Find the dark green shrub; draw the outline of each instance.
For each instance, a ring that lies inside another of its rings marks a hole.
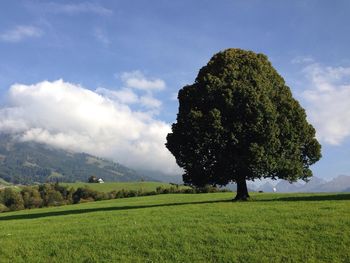
[[[22,189],[21,193],[24,203],[24,207],[27,208],[37,208],[42,207],[43,203],[43,199],[42,199],[37,187],[33,187],[27,186]]]
[[[187,194],[192,194],[196,193],[196,189],[192,188],[188,188],[186,189],[182,189],[181,192]]]
[[[3,212],[9,211],[9,210],[4,204],[0,203],[0,213]]]
[[[68,193],[67,189],[64,187],[59,186],[57,182],[56,184],[45,184],[39,185],[39,189],[38,190],[43,201],[43,206],[55,206],[62,205],[67,203],[65,197]]]
[[[123,198],[128,197],[129,191],[124,189],[119,190],[116,194],[116,198]]]
[[[79,187],[73,194],[73,203],[79,203],[80,201],[80,199],[89,199],[98,200],[102,200],[105,198],[105,194],[104,193],[100,193],[96,191],[86,187]]]
[[[163,194],[165,190],[162,186],[158,186],[156,189],[156,192],[159,194]]]
[[[66,203],[62,195],[59,191],[54,190],[50,190],[47,194],[45,202],[46,202],[46,206],[58,206],[62,205]]]
[[[131,191],[128,191],[127,197],[134,197],[138,196],[138,191],[133,190],[129,190]]]
[[[108,193],[108,199],[115,199],[117,194],[117,190],[116,192],[115,190]]]
[[[3,204],[10,210],[12,211],[24,209],[24,204],[22,196],[20,193],[16,191],[11,188],[5,188],[2,195]]]
[[[96,195],[93,197],[95,201],[107,200],[109,199],[109,195],[106,193],[100,192],[96,192]]]

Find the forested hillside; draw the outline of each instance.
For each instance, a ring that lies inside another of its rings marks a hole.
[[[67,182],[86,181],[89,176],[94,175],[98,177],[102,177],[105,181],[134,181],[147,180],[149,177],[142,177],[133,170],[126,167],[120,164],[101,158],[84,153],[75,153],[55,148],[42,144],[31,142],[17,142],[7,135],[1,134],[0,137],[0,178],[8,182],[25,184],[29,184],[37,182],[58,181]]]

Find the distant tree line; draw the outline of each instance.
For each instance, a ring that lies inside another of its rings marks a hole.
[[[189,194],[202,193],[225,192],[230,190],[225,189],[221,189],[211,186],[207,186],[199,188],[181,188],[177,185],[173,185],[169,187],[157,187],[155,191],[129,190],[124,189],[117,191],[112,191],[108,193],[99,192],[88,187],[81,187],[76,189],[61,185],[58,183],[47,183],[45,184],[30,186],[26,186],[19,190],[15,188],[9,187],[0,190],[0,212],[37,208],[66,205],[69,204],[76,204],[80,203],[105,200],[123,198],[164,194],[185,193]]]

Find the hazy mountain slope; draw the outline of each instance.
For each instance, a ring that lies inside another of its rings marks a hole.
[[[320,188],[325,184],[327,183],[326,181],[318,177],[314,176],[310,178],[310,180],[299,188],[298,192],[320,192]]]
[[[275,187],[277,192],[283,193],[292,192],[315,192],[313,193],[320,192],[350,192],[350,176],[345,175],[341,175],[334,178],[330,181],[326,181],[322,179],[315,176],[311,178],[309,182],[303,184],[299,182],[296,182],[292,184],[285,180],[280,180]],[[271,183],[267,182],[256,189],[266,192],[272,192],[273,186]]]
[[[98,177],[102,177],[105,181],[138,181],[142,179],[150,179],[147,177],[138,175],[135,171],[117,163],[90,155],[83,153],[74,153],[55,148],[42,144],[30,142],[21,143],[13,140],[9,136],[1,134],[0,137],[0,178],[13,183],[28,183],[52,181],[56,180],[69,182],[80,181],[86,181],[89,176],[94,175]]]
[[[259,187],[258,186],[257,191],[269,192],[273,192],[274,186],[275,185],[273,185],[269,182],[267,182],[265,183]]]
[[[10,183],[9,183],[3,179],[1,177],[0,180],[0,189],[4,187],[9,186],[12,184]]]
[[[350,176],[344,175],[339,175],[330,181],[324,184],[318,188],[319,192],[340,192],[347,191],[350,186]]]
[[[277,192],[298,192],[302,185],[300,183],[296,182],[291,184],[290,182],[285,180],[281,180],[275,187]]]
[[[137,174],[140,176],[148,178],[147,177],[154,179],[158,181],[172,183],[181,184],[183,183],[182,176],[181,174],[176,175],[174,174],[172,175],[166,174],[160,171],[142,170],[137,170]]]

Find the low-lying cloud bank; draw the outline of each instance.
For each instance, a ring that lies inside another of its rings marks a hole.
[[[136,88],[134,80],[130,86],[126,80],[126,87],[118,92],[104,89],[99,89],[92,91],[81,86],[60,80],[51,82],[45,81],[32,85],[15,84],[11,86],[8,92],[8,101],[7,106],[0,109],[0,131],[13,134],[23,141],[33,141],[45,143],[62,148],[77,151],[81,151],[110,158],[128,166],[135,168],[158,170],[171,174],[180,172],[173,156],[165,147],[166,136],[170,129],[170,125],[155,118],[155,111],[161,106],[149,91],[143,98],[133,92],[132,88]],[[127,103],[138,103],[143,103],[146,109],[134,110]],[[158,80],[156,84],[158,89],[162,85]],[[147,88],[146,82],[142,82],[142,88]]]

